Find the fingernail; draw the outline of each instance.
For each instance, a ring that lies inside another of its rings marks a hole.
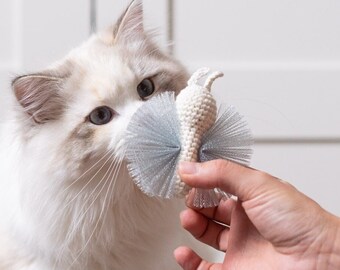
[[[197,164],[192,162],[181,162],[179,165],[179,173],[182,174],[195,174],[197,171]]]

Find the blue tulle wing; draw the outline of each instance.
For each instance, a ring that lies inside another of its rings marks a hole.
[[[234,107],[230,106],[220,114],[214,126],[204,135],[199,153],[199,157],[200,161],[206,161],[216,159],[227,159],[243,165],[248,165],[250,161],[252,153],[253,137],[250,129],[247,123],[241,115],[236,111]]]
[[[199,153],[199,160],[203,162],[216,159],[225,159],[245,165],[249,164],[252,153],[251,147],[253,143],[252,135],[247,123],[239,113],[232,107],[228,107],[226,110],[222,111],[213,127],[204,135]],[[196,189],[194,194],[193,205],[198,208],[207,207],[213,207],[217,205],[222,198],[230,198],[231,195],[219,189],[210,190]]]
[[[176,168],[180,151],[180,128],[176,112],[174,92],[166,92],[151,99],[141,106],[133,116],[127,128],[126,147],[126,157],[128,161],[128,169],[133,179],[137,185],[142,191],[150,196],[157,196],[165,198],[171,198],[175,196],[175,184]]]

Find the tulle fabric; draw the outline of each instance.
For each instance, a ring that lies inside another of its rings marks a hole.
[[[176,112],[175,97],[173,92],[165,92],[144,103],[133,116],[127,128],[126,144],[126,158],[128,162],[128,169],[136,185],[147,195],[170,199],[178,196],[176,189],[177,170],[181,148],[180,133],[180,126]],[[253,143],[251,132],[246,122],[240,114],[236,111],[234,107],[228,107],[225,109],[220,109],[219,116],[215,124],[204,136],[202,140],[202,144],[199,150],[199,161],[202,162],[215,159],[227,159],[245,165],[249,163],[252,152],[251,147]],[[229,198],[231,195],[218,189],[207,190],[199,189],[194,190],[193,206],[200,208],[212,207],[218,205],[220,200]]]

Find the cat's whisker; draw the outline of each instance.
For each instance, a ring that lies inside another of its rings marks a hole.
[[[88,173],[95,167],[105,158],[111,153],[110,157],[106,160],[103,164],[91,178],[84,186],[78,194],[90,183],[106,164],[112,157],[114,155],[111,151],[107,151],[101,158],[88,169],[83,173],[69,185],[63,190],[62,190],[61,194],[63,194],[70,188],[75,184],[83,177]]]
[[[74,233],[79,223],[78,222],[76,226],[73,226],[73,228],[71,232],[68,232],[66,239],[66,243],[69,243],[71,240],[72,242],[72,237],[71,237]],[[84,202],[84,206],[96,190],[97,188],[101,183],[105,177],[107,173],[108,172],[106,172],[102,179],[101,179],[92,191],[89,196]],[[111,153],[111,154],[100,168],[96,173],[96,175],[102,170],[107,162],[111,160],[111,164],[110,165],[109,167],[111,167],[114,161],[113,159],[112,161],[111,159],[114,154],[115,153]],[[67,206],[71,204],[72,200],[73,202],[81,192],[82,191],[78,192],[76,196],[63,207],[61,211],[64,211],[67,207]],[[56,264],[57,262],[64,252],[64,248],[62,248],[57,257]],[[86,185],[88,185],[94,178],[93,176],[88,182]],[[108,151],[105,155],[104,157],[108,157],[107,156],[110,152]],[[82,190],[86,187],[84,187],[80,190]],[[102,157],[101,160],[103,159]],[[67,246],[66,244],[64,245]]]
[[[69,249],[66,245],[63,245],[60,252],[58,253],[54,262],[52,270],[56,270],[57,267],[59,262],[61,262],[62,255],[67,252],[65,250],[66,248]],[[71,253],[70,249],[68,253],[71,254]]]
[[[118,175],[121,169],[124,160],[125,152],[126,152],[124,149],[124,152],[123,157],[119,159],[118,163],[118,167],[117,168],[114,172],[112,179],[112,192],[110,192],[111,197],[114,193],[114,189],[116,184],[117,178]],[[113,199],[112,198],[109,198],[106,203],[105,200],[104,203],[104,208],[106,208],[106,210],[100,230],[99,229],[98,234],[99,236],[101,232],[105,222],[107,214],[109,210],[109,206],[108,208],[105,204],[109,204],[109,201]],[[108,189],[110,190],[110,185]]]
[[[101,189],[98,194],[88,208],[77,218],[74,220],[78,220],[78,222],[69,227],[73,228],[69,231],[68,232],[65,238],[65,242],[64,246],[59,253],[58,258],[59,261],[59,257],[63,257],[62,256],[65,252],[65,248],[63,248],[68,246],[68,243],[71,243],[73,239],[72,237],[79,228],[79,225],[82,220],[88,211],[97,199],[100,194],[102,190],[103,189]],[[91,196],[102,182],[102,181],[106,182],[104,183],[103,188],[108,180],[108,179],[109,178],[105,179],[106,175],[109,170],[107,170],[107,171],[100,181],[97,184],[91,194],[86,200],[84,203],[84,205],[85,205],[87,201],[91,198]],[[114,164],[114,160],[112,160],[110,164],[109,168]],[[76,260],[73,260],[72,266],[74,264]],[[83,206],[80,211],[81,212],[84,207],[85,206]],[[71,252],[70,255],[72,255]]]
[[[82,249],[81,249],[79,253],[72,263],[69,268],[70,270],[73,265],[83,253],[93,236],[96,231],[97,228],[100,221],[104,221],[102,218],[102,216],[106,207],[106,203],[108,195],[110,191],[110,187],[112,183],[115,183],[115,181],[109,181],[111,180],[111,176],[115,176],[117,171],[117,170],[113,169],[116,167],[120,167],[121,162],[120,161],[118,166],[114,159],[111,164],[112,165],[114,164],[112,171],[110,168],[108,170],[109,174],[103,186],[99,192],[98,195],[99,196],[102,191],[107,184],[108,182],[108,187],[106,191],[106,192],[99,216],[91,234],[90,234],[89,238]],[[93,204],[98,197],[96,197],[93,202],[92,204]],[[88,208],[85,213],[90,209]],[[109,171],[110,169],[110,173]]]
[[[76,195],[61,208],[57,211],[60,212],[66,211],[65,210],[66,208],[71,205],[72,202],[76,200],[76,199],[93,180],[104,167],[111,159],[114,154],[115,153],[111,153],[111,154],[103,164],[96,172],[87,182],[78,192]],[[75,182],[80,180],[84,175],[92,169],[101,161],[110,154],[110,151],[106,151],[108,152],[99,160],[89,169],[79,177],[73,182],[65,189],[63,191],[62,190],[60,194],[64,194],[71,186],[75,184]],[[58,221],[57,219],[51,227],[53,228],[54,226]]]
[[[72,229],[73,230],[69,231],[68,236],[72,236],[74,233],[78,228],[80,223],[83,221],[84,217],[91,208],[98,198],[105,186],[105,184],[108,179],[108,178],[104,181],[104,180],[108,173],[109,173],[113,165],[113,168],[116,161],[116,158],[114,158],[111,162],[109,167],[102,178],[97,184],[88,197],[83,203],[83,205],[81,209],[80,208],[80,212],[85,208],[87,203],[91,198],[91,196],[95,193],[97,189],[102,183],[103,181],[105,182],[104,183],[100,189],[98,193],[95,197],[92,202],[80,216],[76,219],[74,220],[78,220],[76,224],[71,225]],[[66,237],[67,240],[70,237]]]

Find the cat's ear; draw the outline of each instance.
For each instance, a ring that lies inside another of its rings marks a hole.
[[[145,35],[144,31],[143,16],[143,6],[141,0],[133,0],[125,11],[118,20],[114,27],[113,35],[115,42],[130,42],[136,40],[142,39]]]
[[[12,87],[17,100],[24,110],[36,123],[41,124],[51,120],[55,120],[59,118],[64,110],[64,103],[59,91],[63,85],[64,79],[47,74],[33,74],[31,75],[19,76],[12,81]]]

